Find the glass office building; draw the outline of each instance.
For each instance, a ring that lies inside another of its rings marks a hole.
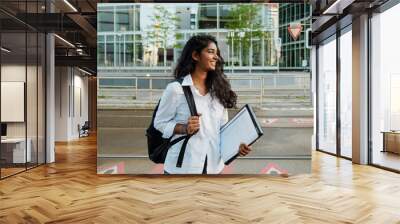
[[[231,85],[239,94],[241,104],[250,103],[254,104],[258,107],[298,107],[310,110],[311,106],[310,89],[310,57],[306,32],[311,23],[310,4],[245,3],[241,4],[213,3],[148,4],[132,3],[108,3],[98,5],[97,59],[99,84],[98,101],[100,106],[123,107],[129,106],[134,108],[138,107],[137,101],[142,105],[154,105],[159,98],[161,91],[172,78],[171,74],[178,60],[184,46],[191,36],[201,34],[208,34],[216,37],[224,62],[224,71],[231,80]],[[289,26],[294,24],[302,28],[297,38],[289,34]],[[250,89],[254,92],[252,100],[247,96],[241,97],[240,89]],[[267,101],[277,101],[273,104],[265,103]],[[147,92],[142,94],[141,89]],[[283,101],[281,95],[285,96]]]
[[[311,37],[309,35],[311,27],[310,19],[311,13],[311,5],[305,4],[279,4],[279,35],[281,38],[282,44],[281,55],[282,55],[279,64],[280,69],[287,70],[309,70],[310,62],[309,63],[310,53],[310,48],[309,41]],[[291,37],[288,26],[292,24],[301,24],[301,32],[300,36],[296,39]]]
[[[305,30],[310,27],[310,6],[305,4],[229,4],[217,3],[209,4],[201,3],[199,4],[165,4],[156,6],[151,4],[98,4],[98,66],[100,70],[126,69],[130,71],[134,70],[140,73],[152,71],[152,75],[161,71],[170,70],[177,61],[184,45],[191,36],[197,34],[211,34],[219,40],[219,44],[228,74],[237,73],[261,73],[278,71],[279,69],[309,71],[309,50],[305,43]],[[301,23],[303,30],[298,40],[291,39],[286,28],[292,21]]]

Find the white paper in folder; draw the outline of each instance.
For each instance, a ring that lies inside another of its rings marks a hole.
[[[259,138],[264,134],[259,123],[253,111],[249,105],[245,105],[236,115],[221,128],[220,132],[221,146],[220,148],[221,152],[221,156],[225,164],[227,165],[237,157],[239,151],[239,147],[242,142],[248,145],[252,144]]]

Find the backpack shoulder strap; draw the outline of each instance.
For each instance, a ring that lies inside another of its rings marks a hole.
[[[198,115],[194,99],[192,92],[190,88],[190,86],[182,86],[184,94],[190,110],[191,116],[196,116]],[[176,80],[178,83],[182,84],[183,80],[183,78],[182,78]]]
[[[188,104],[191,115],[192,116],[196,116],[198,115],[194,99],[190,86],[182,86],[185,97]],[[191,135],[187,135],[182,145],[177,161],[176,167],[182,167],[183,159],[186,149],[187,144],[189,140],[193,135],[192,133]],[[182,84],[183,78],[176,80],[181,84]]]
[[[198,115],[195,103],[192,92],[190,88],[190,86],[182,86],[185,96],[186,99],[189,106],[190,112],[192,116],[196,116]]]

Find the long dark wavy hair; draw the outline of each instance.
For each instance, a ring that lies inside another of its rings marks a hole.
[[[179,79],[185,77],[185,76],[194,72],[195,68],[197,62],[192,58],[192,53],[196,52],[200,55],[201,51],[205,48],[212,42],[217,46],[217,54],[219,58],[216,63],[215,71],[208,71],[206,81],[206,87],[211,94],[212,98],[216,97],[225,108],[236,108],[237,98],[236,92],[232,91],[231,86],[225,74],[223,69],[224,61],[220,54],[220,51],[216,40],[213,36],[207,35],[197,35],[191,37],[188,41],[184,47],[175,69],[174,74],[175,79]]]

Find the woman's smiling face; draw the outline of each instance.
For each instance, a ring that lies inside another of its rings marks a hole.
[[[205,71],[211,71],[215,70],[217,61],[218,61],[218,49],[215,43],[214,42],[210,42],[206,48],[202,49],[201,53],[200,51],[200,56],[197,52],[193,52],[192,56],[194,60],[198,61],[197,62],[197,66],[199,66]]]

